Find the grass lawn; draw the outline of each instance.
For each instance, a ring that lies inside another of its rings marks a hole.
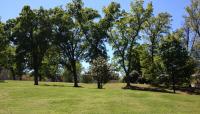
[[[196,95],[180,94],[176,94],[156,92],[143,91],[133,90],[128,90],[120,89],[125,85],[120,83],[112,84],[107,84],[103,90],[96,89],[96,84],[79,84],[83,87],[77,88],[73,88],[73,84],[67,83],[61,83],[43,82],[38,86],[34,86],[32,81],[7,81],[4,83],[0,83],[0,114],[64,114],[68,113],[77,114],[200,114],[200,96]]]

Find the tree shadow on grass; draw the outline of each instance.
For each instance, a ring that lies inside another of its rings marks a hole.
[[[192,95],[200,95],[200,88],[188,87],[187,86],[185,87],[176,86],[176,91],[186,93]],[[160,86],[156,86],[156,87],[165,89],[172,90],[172,87]]]
[[[184,92],[188,94],[195,95],[200,95],[200,89],[199,88],[189,87],[180,87],[176,90],[182,91],[180,92]]]
[[[8,83],[6,81],[2,80],[0,80],[0,83]]]
[[[40,86],[44,86],[55,87],[69,87],[80,88],[84,88],[82,86],[76,87],[75,87],[71,85],[63,85],[51,84],[40,84]]]
[[[151,87],[144,87],[132,86],[132,85],[129,87],[123,87],[123,89],[137,90],[144,91],[158,92],[167,93],[174,93],[170,91],[163,88]]]
[[[123,87],[123,89],[135,90],[146,91],[157,92],[168,93],[172,93],[175,94],[171,91],[173,90],[165,87],[146,87],[132,86],[132,85],[129,87]],[[176,94],[180,94],[178,93],[182,92],[192,95],[200,95],[200,89],[196,88],[188,87],[177,87],[176,90],[177,91]]]

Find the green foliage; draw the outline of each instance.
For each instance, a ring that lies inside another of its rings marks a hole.
[[[160,39],[167,33],[169,33],[171,18],[170,20],[171,16],[167,13],[159,13],[161,14],[157,14],[159,15],[155,17],[154,16],[150,17],[148,21],[145,24],[145,32],[147,36],[148,40],[150,56],[151,56],[151,61],[153,65],[154,63],[154,56],[156,56],[158,52],[158,48]]]
[[[161,57],[165,66],[167,74],[169,75],[169,79],[172,81],[169,81],[171,85],[172,83],[173,85],[174,93],[175,91],[175,84],[178,85],[184,84],[185,83],[189,83],[189,81],[190,77],[193,72],[193,63],[188,55],[188,53],[185,48],[184,48],[179,40],[180,39],[177,39],[175,35],[174,34],[170,35],[169,35],[167,39],[163,41],[163,42],[160,49],[161,53]]]
[[[55,81],[58,75],[62,75],[64,69],[64,81],[74,82],[74,86],[78,88],[78,81],[89,82],[97,81],[100,88],[102,88],[102,83],[105,83],[113,79],[118,79],[117,71],[126,76],[124,78],[129,88],[132,81],[134,83],[141,79],[147,80],[148,83],[155,84],[163,84],[170,85],[170,81],[172,77],[176,77],[176,85],[190,84],[190,76],[194,71],[195,65],[193,60],[185,49],[186,46],[189,51],[189,34],[184,33],[184,29],[181,28],[174,33],[170,35],[170,28],[171,16],[167,13],[160,13],[154,17],[152,2],[151,2],[144,6],[144,0],[135,0],[130,5],[130,13],[120,8],[120,3],[112,2],[107,6],[103,8],[104,15],[102,18],[97,10],[91,8],[85,7],[82,0],[73,0],[65,6],[67,7],[57,7],[47,10],[41,7],[37,9],[33,9],[29,6],[24,6],[18,17],[14,19],[9,19],[5,24],[0,21],[0,67],[4,67],[11,70],[13,75],[13,80],[16,73],[20,78],[24,73],[34,71],[35,85],[38,85],[38,76],[40,80],[47,78],[53,81]],[[199,27],[199,11],[200,2],[197,0],[191,0],[191,5],[186,8],[187,13],[188,13],[185,19],[187,28],[192,30],[192,32],[196,37],[200,36]],[[107,42],[112,46],[114,53],[112,64],[114,68],[111,70],[110,65],[107,64],[108,57],[106,47]],[[80,62],[84,60],[92,64],[90,71],[83,76],[80,76],[82,70]],[[194,45],[198,48],[198,42]],[[186,38],[187,46],[184,45]],[[168,35],[169,38],[163,39]],[[195,42],[194,38],[193,45]],[[173,68],[175,66],[178,68]]]
[[[39,72],[40,72],[41,77],[39,78],[44,78],[42,79],[46,78],[52,81],[56,81],[56,78],[58,75],[61,76],[60,70],[59,70],[61,66],[60,65],[60,60],[59,62],[60,57],[58,51],[57,51],[58,49],[54,46],[50,46],[52,47],[48,49],[46,53],[42,62],[42,65]]]
[[[10,45],[9,43],[9,39],[7,30],[6,26],[7,28],[6,24],[5,24],[0,21],[0,68],[1,66],[0,71],[1,74],[1,69],[4,69],[2,68],[6,69],[11,70],[12,74],[12,79],[16,80],[14,79],[16,79],[15,74],[15,57],[14,59],[15,53],[15,47]]]
[[[144,28],[144,24],[152,14],[152,4],[150,3],[148,4],[146,10],[143,6],[143,1],[136,1],[131,4],[131,12],[129,13],[123,11],[121,14],[120,18],[116,21],[112,30],[110,33],[110,44],[111,44],[114,51],[114,55],[118,62],[121,67],[126,75],[126,78],[127,86],[130,86],[130,73],[135,69],[136,69],[134,65],[135,65],[134,61],[138,59],[135,59],[135,55],[136,53],[134,52],[135,46],[136,48],[137,41],[140,37],[140,33]]]
[[[90,72],[88,72],[84,74],[81,76],[81,82],[84,83],[93,83],[94,81],[93,77]]]
[[[7,49],[9,44],[8,39],[6,35],[5,24],[0,21],[0,66],[6,66],[7,62],[6,64],[7,60],[7,52],[8,54]]]
[[[41,7],[37,10],[33,10],[28,6],[24,6],[19,16],[16,21],[15,26],[13,26],[12,31],[12,36],[13,42],[16,46],[17,69],[18,69],[20,75],[24,68],[23,67],[25,66],[29,68],[34,70],[34,73],[35,85],[38,85],[38,76],[39,70],[41,66],[43,58],[45,53],[48,48],[52,30],[51,28],[51,24],[49,16],[49,12]]]
[[[77,73],[76,62],[78,62],[84,58],[85,57],[85,53],[88,46],[87,47],[86,33],[88,32],[87,25],[88,24],[98,17],[99,17],[99,15],[96,10],[94,10],[90,8],[84,8],[83,4],[81,0],[73,0],[71,3],[67,4],[66,11],[61,8],[56,8],[51,11],[53,15],[52,18],[53,22],[54,38],[54,42],[61,52],[61,61],[64,66],[71,72],[73,73],[74,79],[74,86],[78,88],[78,78]]]
[[[93,61],[91,65],[91,74],[97,82],[98,89],[102,89],[103,85],[104,84],[108,82],[110,77],[110,73],[108,72],[110,72],[110,68],[106,60],[106,59],[103,58],[103,57],[99,57],[94,60]]]
[[[186,8],[187,14],[186,19],[186,23],[188,27],[190,27],[200,38],[200,1],[198,0],[191,0],[191,5]]]
[[[162,61],[159,55],[159,46],[161,38],[162,38],[168,33],[169,33],[171,18],[170,14],[166,13],[160,13],[156,16],[153,16],[149,18],[147,22],[145,24],[145,33],[147,36],[147,44],[149,45],[146,45],[147,50],[144,50],[146,54],[145,56],[143,53],[144,58],[143,63],[144,76],[149,82],[153,84],[157,84],[160,82],[159,77],[163,72]]]
[[[141,66],[142,76],[148,80],[149,80],[149,76],[150,72],[151,71],[149,67],[151,66],[151,59],[150,55],[148,51],[148,45],[146,44],[142,44],[144,45],[140,45],[138,48],[138,50],[140,54],[139,53],[140,57],[140,62]]]
[[[73,77],[73,73],[66,68],[65,69],[63,74],[64,82],[74,82]],[[83,68],[82,67],[81,63],[79,62],[77,63],[76,64],[76,68],[77,72],[76,70],[78,76],[78,80],[80,83],[80,78],[82,77],[81,72]]]
[[[66,82],[73,82],[73,74],[67,69],[65,69],[63,75],[63,81]]]
[[[185,36],[183,40],[184,44],[185,45],[187,49],[193,57],[198,60],[199,56],[199,55],[195,54],[198,53],[199,47],[200,28],[200,1],[198,0],[189,0],[191,1],[190,5],[186,7],[186,11],[184,27],[182,28]]]
[[[1,49],[0,47],[0,52],[3,53],[2,51],[3,51],[8,43],[7,44],[8,41],[6,35],[5,29],[4,28],[5,24],[0,21],[0,43]]]
[[[101,56],[105,58],[107,58],[107,52],[105,44],[104,44],[106,40],[107,35],[106,32],[107,32],[105,27],[104,29],[102,25],[104,23],[97,22],[99,23],[90,22],[90,24],[88,26],[88,34],[86,35],[87,39],[88,51],[87,49],[86,60],[90,62],[91,62],[99,56]]]

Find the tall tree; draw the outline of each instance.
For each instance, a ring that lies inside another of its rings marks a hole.
[[[150,53],[151,63],[146,67],[150,67],[148,69],[150,70],[149,74],[151,75],[149,78],[153,84],[153,80],[155,81],[157,74],[156,70],[156,66],[160,63],[155,63],[155,56],[159,55],[158,54],[158,49],[159,43],[161,38],[168,33],[169,33],[171,18],[170,20],[171,16],[167,13],[159,13],[158,15],[154,17],[153,15],[150,19],[149,17],[148,21],[145,24],[145,32],[147,36],[148,44],[149,48],[148,50]]]
[[[14,28],[13,34],[14,40],[15,45],[17,45],[17,49],[16,50],[19,56],[20,57],[24,57],[25,63],[28,67],[29,69],[33,69],[34,71],[34,85],[38,85],[38,82],[39,70],[41,66],[41,63],[43,59],[45,53],[48,47],[51,35],[51,23],[49,18],[49,14],[47,10],[43,9],[42,7],[38,10],[33,10],[29,7],[31,6],[24,6],[21,12],[19,17],[17,19],[17,23],[15,27]],[[23,68],[20,63],[19,68],[19,69]],[[23,60],[19,62],[21,62],[24,60],[20,59],[21,60]],[[23,53],[24,55],[21,54]]]
[[[8,19],[10,20],[6,21],[5,27],[3,28],[5,28],[6,36],[8,40],[8,46],[6,50],[5,50],[7,53],[7,69],[9,69],[11,71],[13,80],[15,80],[17,78],[16,75],[16,52],[15,54],[16,49],[15,47],[11,42],[13,37],[12,36],[12,30],[16,23],[16,19]]]
[[[161,37],[162,39],[163,35],[169,32],[171,19],[170,20],[171,16],[167,13],[159,13],[161,14],[157,14],[159,15],[155,17],[152,17],[146,22],[146,26],[145,30],[148,38],[149,46],[150,50],[149,50],[151,54],[150,53],[151,57],[151,61],[153,65],[154,63],[154,57],[156,53],[156,51],[158,47],[160,39]]]
[[[198,41],[200,36],[200,1],[198,0],[191,0],[191,4],[187,7],[186,6],[186,11],[187,13],[185,17],[185,23],[183,28],[185,35],[184,43],[187,48],[187,49],[193,57],[194,55],[197,60],[198,56],[198,55],[194,53],[198,53],[198,49],[195,47],[198,45]]]
[[[191,5],[186,8],[186,10],[188,14],[186,17],[186,21],[189,27],[200,37],[200,1],[198,0],[191,0]]]
[[[121,67],[126,75],[126,79],[127,87],[130,87],[130,73],[134,70],[133,65],[134,64],[133,62],[134,56],[133,58],[135,45],[138,42],[135,42],[139,39],[141,30],[145,29],[144,28],[144,24],[152,14],[152,5],[150,2],[147,6],[147,8],[144,8],[143,5],[143,1],[136,1],[131,4],[131,12],[129,13],[123,12],[122,16],[116,21],[115,25],[112,30],[110,36],[111,36],[110,41],[111,44],[114,50],[114,56],[119,59],[118,60]]]
[[[1,19],[0,21],[0,73],[1,71],[6,64],[7,61],[5,60],[7,60],[6,49],[8,45],[8,38],[7,40],[5,29],[4,30],[5,24],[1,22]]]
[[[8,43],[8,41],[6,35],[5,28],[5,24],[3,22],[2,23],[0,19],[0,43],[1,49],[0,47],[0,52],[3,53],[3,52],[6,47]]]
[[[109,29],[113,26],[113,23],[116,19],[120,13],[120,5],[118,3],[112,2],[108,6],[103,8],[103,11],[105,15],[103,18],[99,19],[99,21],[92,22],[90,21],[86,26],[88,27],[84,27],[88,29],[87,31],[88,31],[87,33],[85,32],[88,44],[89,45],[86,56],[87,57],[86,60],[90,62],[91,62],[100,56],[105,58],[106,60],[107,56],[107,52],[105,43],[106,43],[109,37],[108,33],[107,35]],[[96,16],[98,17],[98,12],[96,12]]]
[[[16,32],[15,30],[17,29],[15,29],[17,25],[17,19],[10,19],[6,21],[6,23],[5,27],[7,36],[10,42],[12,42],[10,46],[10,47],[14,48],[14,52],[15,51],[13,55],[12,53],[12,58],[11,56],[13,64],[10,66],[11,70],[11,71],[15,70],[15,73],[13,71],[13,75],[14,74],[16,74],[21,81],[22,77],[23,71],[25,68],[25,54],[26,56],[24,49],[22,52],[22,48],[16,47],[17,42],[16,38],[15,34],[16,36]]]
[[[55,35],[55,42],[60,49],[62,58],[62,62],[66,67],[70,71],[73,73],[74,81],[74,87],[78,87],[78,78],[76,64],[77,63],[81,61],[85,55],[87,44],[86,35],[88,31],[89,30],[85,28],[88,23],[92,21],[96,18],[100,16],[97,13],[97,11],[89,8],[84,8],[81,0],[73,0],[73,2],[68,4],[66,10],[64,10],[61,8],[56,8],[52,10],[53,15],[52,19],[53,19]]]

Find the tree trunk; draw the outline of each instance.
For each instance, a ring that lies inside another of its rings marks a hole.
[[[172,75],[173,87],[173,93],[176,93],[176,91],[175,88],[176,90],[175,85],[175,77],[173,72],[172,71]]]
[[[34,69],[34,85],[38,85],[38,68],[36,66]]]
[[[17,80],[16,79],[15,73],[13,67],[10,68],[10,69],[12,73],[13,80]]]
[[[98,89],[101,89],[101,84],[99,80],[97,81]]]
[[[72,68],[73,72],[74,80],[74,87],[79,87],[78,84],[78,78],[76,70],[76,62],[75,59],[72,63],[73,70]]]
[[[129,73],[126,73],[126,76],[125,78],[127,85],[125,86],[129,88],[131,86],[130,82],[130,78]]]
[[[104,78],[100,77],[100,89],[104,88],[103,87],[103,79]]]
[[[97,78],[97,83],[98,89],[102,89],[103,85],[102,87],[102,83],[103,83],[101,78],[99,78],[101,77]]]

